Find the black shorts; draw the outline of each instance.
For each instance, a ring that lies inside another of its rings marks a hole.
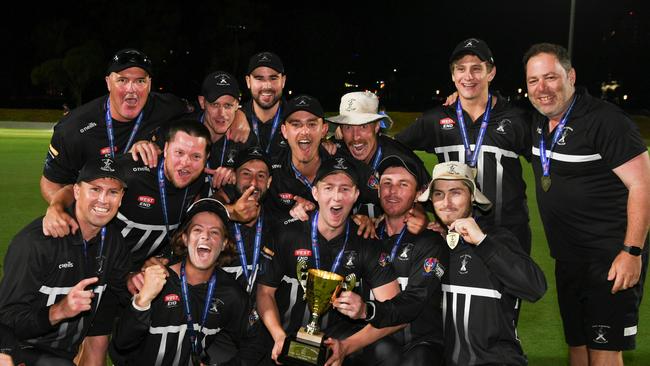
[[[564,330],[566,343],[570,346],[586,346],[591,349],[617,351],[634,349],[639,315],[639,308],[643,293],[643,285],[647,270],[648,254],[647,250],[643,253],[641,275],[638,284],[629,289],[611,294],[613,282],[606,279],[611,265],[610,261],[590,262],[574,262],[556,261],[555,271],[558,299]]]

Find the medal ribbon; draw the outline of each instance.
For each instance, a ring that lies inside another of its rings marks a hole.
[[[291,163],[291,167],[294,172],[296,178],[301,181],[304,185],[308,187],[310,191],[313,187],[312,183],[301,173],[298,170],[293,163],[292,161]]]
[[[456,106],[456,113],[465,150],[467,164],[471,167],[476,167],[479,152],[482,145],[485,134],[488,124],[492,101],[492,97],[491,93],[488,93],[488,100],[481,124],[474,151],[472,152],[468,137],[468,135],[464,121],[464,117],[461,102],[459,97]]]
[[[98,254],[97,261],[98,259],[98,268],[100,263],[103,253],[106,234],[106,227],[102,227],[100,231],[100,248]],[[86,240],[82,239],[83,245],[83,250],[84,258],[87,265],[87,248],[88,244]]]
[[[381,160],[383,154],[381,146],[378,146],[375,158],[372,163],[372,166],[373,172],[378,170],[377,169],[377,168]]]
[[[200,342],[194,328],[194,321],[191,312],[188,287],[185,271],[185,266],[186,260],[183,260],[181,264],[181,290],[186,318],[187,326],[187,331],[189,334],[191,348],[191,352],[198,357],[201,352],[201,347]],[[216,283],[216,271],[213,272],[209,281],[205,302],[202,314],[199,333],[201,333],[206,322],[208,313],[211,303],[212,297]]]
[[[311,231],[312,249],[315,261],[316,269],[320,269],[320,258],[318,238],[318,230],[317,225],[318,221],[319,211],[317,210],[312,220],[311,225]],[[347,245],[349,234],[349,219],[346,223],[346,227],[345,240],[343,246],[337,255],[333,263],[330,271],[336,273],[341,261],[342,257]]]
[[[105,119],[110,149],[110,154],[114,159],[114,150],[115,152],[112,118],[110,110],[110,98],[107,98],[106,105],[106,110]],[[138,116],[134,125],[127,143],[122,153],[126,153],[129,149],[141,124],[143,116],[143,111],[141,111]]]
[[[263,216],[261,211],[257,221],[253,252],[252,273],[249,274],[243,238],[241,232],[239,223],[234,223],[235,237],[239,253],[240,261],[243,271],[243,273],[247,281],[247,292],[252,291],[253,275],[256,272],[259,260],[263,223]]]
[[[281,107],[279,106],[274,118],[271,132],[265,151],[268,154],[278,126],[280,121]],[[258,122],[257,118],[255,114],[254,108],[252,106],[252,119],[253,129],[255,134],[258,138],[259,142],[261,146],[261,139],[259,131]]]
[[[569,107],[556,127],[549,150],[551,153],[561,135],[577,97],[575,94]],[[545,137],[542,129],[539,146],[540,150],[540,159],[542,167],[543,172],[543,176],[547,177],[550,176],[550,158],[546,156]]]
[[[163,214],[166,230],[166,234],[168,235],[170,231],[169,224],[167,204],[166,195],[166,185],[164,171],[164,157],[162,157],[159,162],[158,166],[157,177],[159,188],[159,193],[162,205]],[[181,207],[178,221],[180,223],[182,215],[186,198],[188,193],[189,185],[185,190],[182,202],[181,203]]]
[[[404,225],[391,249],[391,254],[389,260],[391,263],[395,257],[397,251],[399,247],[404,235],[406,231],[407,226],[405,225]],[[382,229],[380,232],[379,238],[383,240],[384,236],[386,232],[386,227],[385,223],[383,227],[382,225]]]

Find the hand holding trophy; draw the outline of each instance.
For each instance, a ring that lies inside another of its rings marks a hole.
[[[328,349],[323,343],[324,333],[320,331],[319,322],[319,318],[331,307],[332,301],[340,294],[343,284],[344,278],[335,273],[317,269],[309,269],[307,275],[307,280],[304,290],[309,310],[311,314],[310,321],[306,326],[301,327],[296,336],[286,338],[283,349],[278,360],[284,364],[304,366],[311,365],[319,366],[324,364],[328,357]],[[300,272],[303,268],[297,269]]]

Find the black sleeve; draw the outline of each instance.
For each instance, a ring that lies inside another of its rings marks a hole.
[[[148,330],[151,322],[151,314],[155,305],[156,307],[156,301],[151,303],[151,308],[144,311],[140,311],[134,308],[132,302],[126,307],[119,318],[117,325],[114,329],[111,341],[111,348],[115,350],[119,355],[124,356],[138,349],[141,343],[146,339]]]
[[[81,168],[83,163],[82,144],[75,140],[76,135],[68,132],[66,128],[64,122],[68,124],[76,122],[70,119],[60,122],[55,126],[46,157],[43,172],[44,177],[53,182],[61,184],[70,184],[75,183],[78,173]]]
[[[431,117],[426,114],[419,117],[411,124],[395,136],[395,139],[409,148],[413,150],[419,150],[433,153],[435,148],[435,140],[432,135],[434,126],[431,121]]]
[[[21,340],[35,338],[52,331],[55,327],[50,324],[49,317],[49,306],[33,306],[38,303],[38,291],[44,282],[48,270],[51,266],[48,256],[44,248],[39,248],[39,234],[35,231],[39,228],[20,232],[12,241],[5,256],[3,271],[4,275],[0,284],[0,322],[10,328],[14,330],[16,339]]]
[[[290,243],[284,243],[277,245],[283,236],[278,232],[287,228],[283,224],[280,230],[272,230],[271,240],[267,241],[261,250],[260,267],[256,281],[257,283],[271,287],[278,288],[284,275],[284,271],[285,265],[282,253],[277,252],[280,248],[289,247]]]
[[[361,261],[362,259],[363,268],[362,279],[368,282],[371,289],[379,287],[397,279],[397,278],[391,265],[382,265],[383,262],[380,260],[381,254],[381,243],[377,240],[368,240],[363,245]],[[356,227],[351,227],[351,231],[356,231]]]
[[[116,244],[113,248],[118,248],[116,253],[115,260],[107,279],[107,282],[113,293],[118,296],[118,300],[123,307],[127,306],[131,296],[127,288],[127,276],[131,267],[131,253],[128,248],[116,226],[113,234],[117,236],[117,240],[113,242]]]
[[[543,296],[547,289],[547,284],[544,274],[537,264],[521,248],[516,237],[508,230],[499,228],[487,232],[487,236],[482,243],[474,248],[475,253],[480,256],[494,277],[505,286],[504,291],[509,293],[517,297],[533,302],[539,300]]]

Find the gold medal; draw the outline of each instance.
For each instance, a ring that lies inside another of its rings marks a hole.
[[[460,234],[454,231],[449,231],[446,237],[446,240],[448,245],[452,250],[457,246],[460,239]]]
[[[540,180],[542,189],[544,192],[548,192],[550,188],[551,184],[551,180],[550,176],[547,176],[543,175]]]

